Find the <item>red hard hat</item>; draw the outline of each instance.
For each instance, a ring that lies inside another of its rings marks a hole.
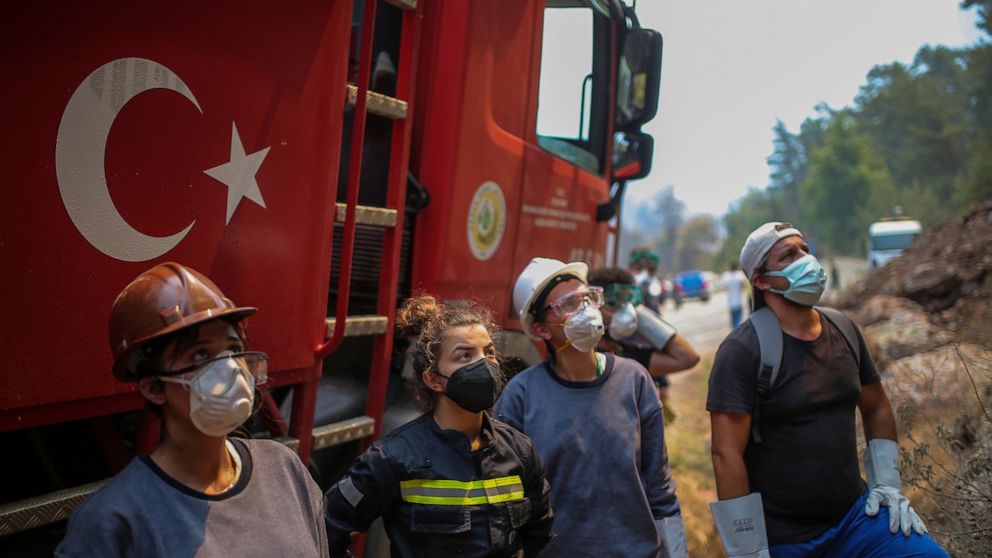
[[[112,307],[109,328],[110,345],[114,356],[113,372],[119,380],[132,382],[140,379],[135,367],[141,360],[140,348],[148,342],[212,319],[223,318],[236,323],[258,310],[252,307],[236,307],[211,280],[194,270],[177,263],[170,262],[158,265],[140,275],[119,294]]]

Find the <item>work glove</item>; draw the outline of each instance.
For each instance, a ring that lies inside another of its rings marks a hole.
[[[770,558],[761,496],[760,493],[752,493],[742,497],[710,503],[710,507],[728,558]]]
[[[864,512],[869,516],[876,517],[881,505],[887,506],[889,510],[889,526],[891,534],[901,530],[904,536],[909,537],[911,532],[924,535],[929,532],[922,520],[911,506],[909,501],[901,492],[901,482],[897,464],[898,444],[892,440],[876,438],[869,441],[864,457],[864,463],[868,481],[869,492]]]
[[[687,545],[683,521],[680,514],[676,514],[671,516],[655,520],[663,546],[664,551],[660,556],[670,558],[688,558]]]

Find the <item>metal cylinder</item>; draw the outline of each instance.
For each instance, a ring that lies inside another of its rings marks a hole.
[[[658,350],[662,350],[676,333],[676,328],[664,320],[656,313],[643,305],[637,305],[636,310],[638,321],[638,328],[637,333],[654,347]]]

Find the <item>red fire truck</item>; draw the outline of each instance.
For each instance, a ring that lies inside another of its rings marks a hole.
[[[52,547],[72,510],[135,455],[154,449],[161,427],[133,388],[113,380],[106,328],[111,304],[119,290],[139,273],[162,261],[178,261],[208,275],[236,302],[261,308],[247,323],[251,346],[270,354],[270,376],[251,430],[293,446],[325,488],[340,475],[363,444],[410,417],[393,349],[393,319],[398,300],[420,290],[448,299],[476,299],[493,308],[503,328],[505,351],[527,362],[537,358],[535,347],[521,335],[511,307],[511,282],[529,259],[539,255],[600,265],[608,261],[625,183],[649,173],[653,142],[640,128],[657,110],[662,37],[641,27],[633,9],[619,0],[315,0],[294,2],[10,2],[0,6],[4,179],[0,249],[5,265],[0,306],[5,312],[0,345],[0,554]]]

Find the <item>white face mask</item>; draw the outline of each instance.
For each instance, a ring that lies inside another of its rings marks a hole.
[[[217,358],[207,364],[190,379],[167,377],[158,378],[164,381],[186,385],[190,393],[190,417],[195,427],[207,436],[225,436],[244,422],[251,414],[254,398],[254,377],[233,358]],[[230,351],[219,353],[218,357],[232,355]]]
[[[619,310],[613,314],[609,328],[609,333],[611,338],[618,341],[626,338],[637,332],[638,328],[638,318],[636,310],[633,304],[628,302]]]
[[[598,308],[586,304],[581,309],[570,316],[564,324],[563,330],[571,346],[582,352],[589,352],[593,350],[603,335],[605,330],[602,315]]]

